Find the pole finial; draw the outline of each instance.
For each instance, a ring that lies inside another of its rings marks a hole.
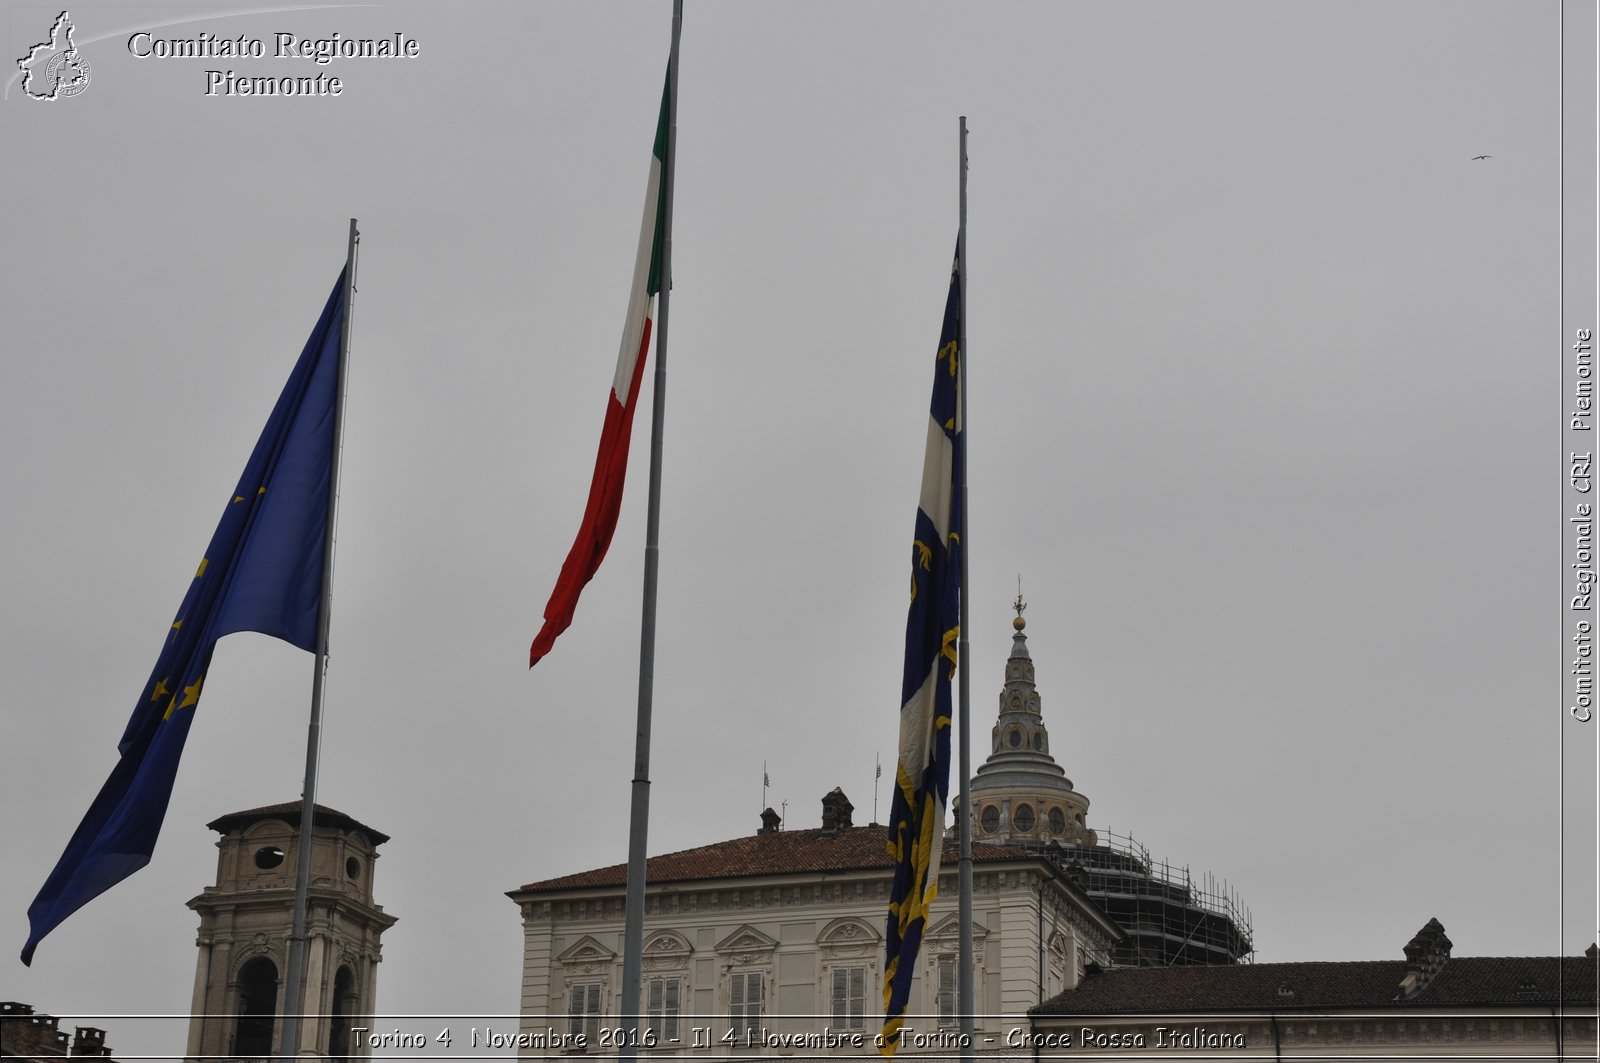
[[[1017,595],[1012,607],[1017,615],[1013,622],[1014,629],[1020,632],[1024,629],[1026,623],[1022,616],[1027,606],[1022,594],[1020,577],[1020,573],[1017,578]]]

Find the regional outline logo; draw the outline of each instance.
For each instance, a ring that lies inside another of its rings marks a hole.
[[[49,102],[78,95],[89,86],[91,75],[90,67],[73,41],[74,25],[67,10],[63,10],[52,25],[49,39],[32,47],[16,62],[22,73],[21,87],[28,98]],[[39,67],[42,53],[48,55],[40,72]],[[36,91],[33,84],[37,81],[42,84],[42,91]]]

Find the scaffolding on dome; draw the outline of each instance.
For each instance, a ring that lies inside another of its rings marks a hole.
[[[1208,874],[1196,880],[1187,868],[1152,860],[1147,849],[1131,837],[1108,832],[1099,833],[1093,845],[1052,845],[1046,849],[1054,861],[1127,932],[1127,937],[1112,948],[1112,967],[1143,967],[1241,964],[1253,961],[1251,914],[1228,883]]]

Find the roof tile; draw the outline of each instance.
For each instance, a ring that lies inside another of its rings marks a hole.
[[[1523,1005],[1548,1008],[1557,1002],[1558,988],[1567,1005],[1596,1004],[1596,959],[1582,957],[1462,957],[1450,959],[1423,992],[1405,1002],[1395,1000],[1407,961],[1303,962],[1231,966],[1118,969],[1092,976],[1033,1010],[1035,1016],[1135,1012],[1172,1012],[1325,1008],[1409,1008]],[[1280,993],[1280,987],[1292,991],[1292,996]]]
[[[894,866],[887,852],[887,830],[882,826],[850,827],[831,833],[818,828],[748,836],[649,858],[646,871],[647,883],[763,877],[802,873],[837,873],[857,871],[889,871]],[[552,893],[570,890],[624,887],[626,880],[625,863],[525,884],[517,893]],[[1037,855],[1017,847],[974,845],[974,863],[1038,859]],[[953,867],[958,854],[953,842],[946,840],[942,860]]]

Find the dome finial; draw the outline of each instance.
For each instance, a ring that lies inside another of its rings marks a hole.
[[[1017,581],[1018,591],[1013,607],[1017,615],[1013,622],[1014,629],[1020,632],[1025,628],[1026,622],[1023,617],[1026,607],[1026,603],[1023,598],[1021,590],[1020,574],[1018,574]]]

